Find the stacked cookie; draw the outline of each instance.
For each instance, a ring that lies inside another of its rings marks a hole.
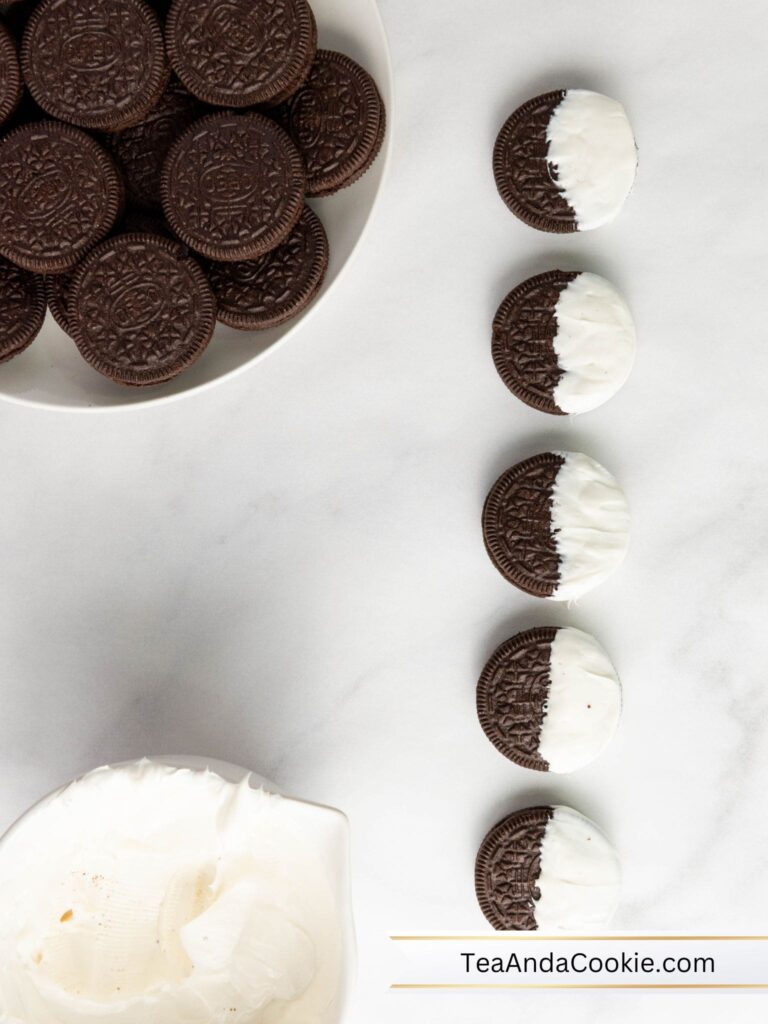
[[[166,382],[196,361],[208,346],[217,319],[235,328],[254,331],[282,324],[301,312],[319,292],[329,262],[329,246],[321,221],[304,200],[329,196],[359,180],[379,154],[386,127],[385,107],[370,75],[347,55],[317,48],[317,25],[308,0],[171,0],[17,0],[0,8],[0,13],[0,114],[0,323],[6,328],[0,341],[0,360],[12,358],[34,339],[40,328],[39,299],[44,292],[54,317],[93,368],[118,383],[142,386]]]
[[[504,578],[532,597],[571,602],[596,587],[621,565],[629,542],[629,511],[620,485],[605,468],[581,452],[549,451],[532,456],[506,471],[493,486],[483,507],[483,534],[488,555]],[[621,711],[621,686],[611,660],[595,638],[572,627],[535,627],[506,640],[490,657],[477,685],[477,712],[484,732],[501,754],[526,769],[567,774],[588,764],[598,756],[613,736]],[[635,329],[626,302],[608,281],[590,272],[554,269],[518,284],[501,303],[492,326],[492,355],[500,377],[512,393],[534,409],[555,416],[584,413],[599,406],[617,392],[630,374],[635,352]],[[503,202],[524,222],[540,230],[566,234],[597,228],[617,216],[633,184],[637,160],[634,139],[622,106],[607,97],[583,90],[559,90],[527,101],[507,119],[496,141],[492,167]],[[475,878],[478,900],[487,919],[498,929],[588,929],[608,923],[618,899],[620,872],[615,852],[596,825],[568,807],[539,806],[518,811],[497,824],[484,840],[477,856]]]

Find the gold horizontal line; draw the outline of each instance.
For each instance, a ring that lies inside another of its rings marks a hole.
[[[475,936],[437,935],[433,936],[391,935],[390,941],[462,941],[466,942],[537,941],[555,942],[566,941],[681,941],[768,941],[768,935],[604,935],[582,936],[568,934],[560,936],[547,936],[523,933],[511,935],[506,934]]]
[[[688,984],[680,983],[660,984],[597,984],[570,984],[566,983],[554,984],[526,984],[504,983],[499,984],[467,983],[436,983],[432,984],[418,983],[395,983],[390,986],[391,989],[578,989],[741,989],[768,989],[768,984],[760,983],[716,983]]]

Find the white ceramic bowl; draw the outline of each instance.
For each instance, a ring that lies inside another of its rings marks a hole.
[[[342,973],[338,1002],[336,1021],[340,1024],[350,1021],[350,998],[356,975],[356,944],[351,897],[349,819],[337,809],[285,796],[274,784],[257,774],[228,762],[191,755],[159,755],[148,757],[150,761],[167,766],[198,771],[209,769],[229,782],[238,783],[250,775],[250,785],[282,796],[293,812],[296,824],[305,835],[311,836],[315,852],[324,870],[336,902],[342,933]],[[0,838],[0,845],[27,816],[71,784],[72,780],[33,804]],[[124,767],[138,762],[132,761],[112,765],[112,767]]]
[[[320,47],[345,51],[370,71],[376,81],[387,109],[388,129],[385,143],[374,165],[356,184],[327,199],[313,200],[310,204],[322,219],[330,240],[330,266],[321,293],[304,313],[286,325],[262,332],[239,332],[220,325],[202,358],[190,369],[168,384],[147,388],[129,388],[114,384],[95,371],[81,358],[74,344],[48,315],[40,335],[24,353],[0,367],[0,397],[23,404],[71,410],[109,410],[165,402],[206,388],[253,365],[308,321],[330,289],[334,287],[363,236],[381,188],[389,160],[393,106],[392,70],[385,33],[375,0],[311,0],[318,23]]]

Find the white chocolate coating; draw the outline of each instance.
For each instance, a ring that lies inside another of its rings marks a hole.
[[[550,771],[558,773],[572,772],[594,760],[602,751],[615,733],[621,711],[621,686],[615,670],[607,654],[591,635],[571,627],[559,628],[550,649],[550,682],[538,750],[549,765]]]
[[[592,929],[605,927],[611,920],[618,902],[621,880],[620,864],[617,854],[603,834],[593,823],[571,808],[558,805],[546,827],[541,849],[541,871],[537,884],[541,894],[534,911],[537,929],[546,932],[584,930],[587,934]]]
[[[633,185],[637,166],[637,153],[633,133],[623,106],[609,97],[587,90],[567,90],[564,97],[551,116],[547,131],[548,152],[547,158],[558,185],[575,214],[579,230],[594,229],[613,220],[620,211]]]
[[[252,788],[247,778],[237,786],[210,772],[178,770],[145,761],[125,767],[98,770],[58,792],[28,813],[0,844],[0,1019],[15,1024],[158,1024],[297,1024],[334,1022],[341,961],[340,925],[329,882],[287,800]]]
[[[613,285],[598,275],[582,272],[561,291],[555,310],[557,329],[554,344],[558,364],[563,373],[555,388],[553,397],[556,404],[564,413],[579,414],[598,407],[614,395],[626,381],[634,363],[636,344],[635,327],[627,304]]]
[[[557,474],[553,488],[551,522],[560,564],[560,581],[550,599],[571,601],[578,598],[606,579],[624,561],[629,541],[629,511],[623,492],[615,479],[604,467],[582,453],[561,452],[564,462]]]

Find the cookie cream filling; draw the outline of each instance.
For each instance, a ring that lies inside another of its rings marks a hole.
[[[574,212],[579,230],[590,230],[613,220],[619,212],[633,185],[637,166],[637,153],[633,133],[623,106],[611,98],[591,91],[569,89],[552,114],[547,129],[547,159],[556,183]]]
[[[550,680],[539,742],[539,753],[548,762],[550,771],[561,773],[571,772],[591,762],[600,754],[615,732],[621,712],[621,686],[615,670],[607,654],[592,636],[572,627],[559,628],[550,646]]]
[[[144,761],[127,767],[99,769],[60,791],[30,811],[0,843],[0,1019],[15,1024],[105,1024],[330,1024],[334,1021],[341,966],[340,924],[329,881],[289,801],[251,787],[248,779],[236,785],[209,771],[179,770]]]
[[[607,925],[614,914],[619,895],[621,876],[618,856],[601,831],[589,820],[569,807],[557,806],[547,824],[541,844],[540,871],[536,884],[540,892],[534,911],[537,929],[546,932],[598,928]]]
[[[564,413],[577,414],[594,409],[612,397],[626,381],[634,363],[636,342],[635,327],[627,304],[615,288],[606,279],[591,273],[581,272],[560,292],[555,309],[557,332],[553,340],[558,365],[562,373],[553,393],[553,401]]]
[[[559,581],[550,599],[572,601],[592,589],[606,579],[624,561],[629,541],[629,511],[623,492],[611,474],[595,461],[581,453],[560,452],[564,461],[557,473],[552,491],[551,525],[559,560]]]

